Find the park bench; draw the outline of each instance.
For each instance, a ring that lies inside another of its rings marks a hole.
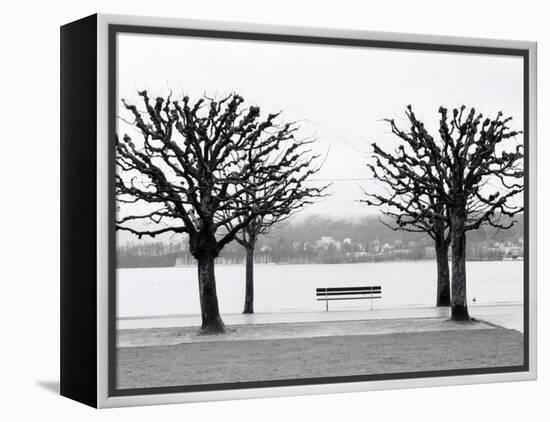
[[[371,303],[371,310],[373,307],[373,299],[382,299],[382,293],[381,286],[366,286],[362,287],[325,287],[316,289],[316,293],[317,301],[325,301],[326,305],[326,311],[329,311],[329,301],[334,300],[353,300],[370,299]]]

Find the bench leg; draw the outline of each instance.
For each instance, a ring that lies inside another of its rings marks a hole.
[[[328,299],[326,299],[325,303],[326,301],[326,310],[328,313],[329,310]]]

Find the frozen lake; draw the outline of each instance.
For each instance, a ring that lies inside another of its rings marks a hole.
[[[436,281],[436,261],[417,261],[413,262],[396,262],[340,264],[283,265],[271,264],[255,264],[255,312],[261,313],[323,312],[325,303],[316,301],[315,292],[316,287],[382,285],[382,298],[374,301],[374,309],[431,307],[435,305]],[[197,275],[195,267],[174,267],[170,268],[117,269],[117,318],[126,318],[200,314]],[[475,297],[477,305],[523,304],[523,261],[467,262],[468,287],[468,303]],[[245,266],[229,265],[220,265],[216,267],[217,287],[221,314],[238,314],[243,310]],[[370,309],[370,300],[333,301],[329,304],[331,311]]]

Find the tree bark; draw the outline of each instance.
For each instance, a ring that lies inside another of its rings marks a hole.
[[[444,233],[443,236],[437,235],[436,234],[435,245],[437,268],[437,293],[436,306],[441,307],[446,307],[451,306],[450,277],[448,257],[448,243],[445,239]]]
[[[466,234],[464,229],[465,219],[464,213],[458,211],[451,214],[452,257],[452,292],[451,315],[451,319],[457,321],[466,321],[470,320],[467,306],[466,283]]]
[[[243,314],[250,314],[254,313],[254,245],[246,247],[246,277],[245,296],[245,300]]]
[[[225,326],[221,318],[219,311],[216,289],[215,270],[214,264],[215,256],[207,254],[198,258],[198,272],[199,288],[202,323],[199,334],[218,334],[225,333]]]

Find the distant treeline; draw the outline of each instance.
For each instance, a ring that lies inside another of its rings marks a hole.
[[[182,246],[180,242],[175,242],[167,243],[159,241],[155,242],[139,241],[141,242],[128,243],[117,247],[117,255],[116,259],[118,268],[137,268],[160,267],[171,267],[175,265],[177,256],[182,251]]]
[[[382,223],[378,217],[371,216],[356,220],[341,220],[318,216],[313,216],[306,219],[290,222],[275,228],[270,235],[261,237],[256,246],[255,261],[261,263],[330,263],[433,259],[433,242],[426,234],[395,231]],[[187,239],[182,238],[168,242],[143,240],[120,245],[117,249],[117,268],[170,267],[177,265],[195,265],[194,259],[189,252]],[[516,224],[508,230],[499,230],[489,226],[468,233],[468,246],[467,255],[469,260],[496,260],[503,259],[513,254],[513,258],[518,258],[518,249],[523,257],[523,235],[524,231],[523,214],[515,217]],[[217,260],[220,264],[242,264],[245,259],[245,250],[238,244],[234,242],[225,247]]]
[[[399,240],[403,242],[429,240],[428,234],[420,233],[412,233],[393,230],[381,222],[379,217],[370,216],[355,220],[342,220],[329,218],[321,216],[313,216],[301,221],[296,221],[274,229],[269,237],[263,239],[265,245],[276,243],[280,238],[293,242],[305,241],[310,242],[315,241],[323,236],[330,236],[341,241],[346,238],[351,238],[353,242],[369,244],[377,239],[382,243],[393,243]],[[497,242],[516,241],[523,237],[524,230],[523,219],[523,214],[514,217],[515,225],[507,230],[496,229],[490,226],[483,226],[480,230],[468,232],[468,242]],[[510,220],[506,217],[501,217],[503,221]]]

